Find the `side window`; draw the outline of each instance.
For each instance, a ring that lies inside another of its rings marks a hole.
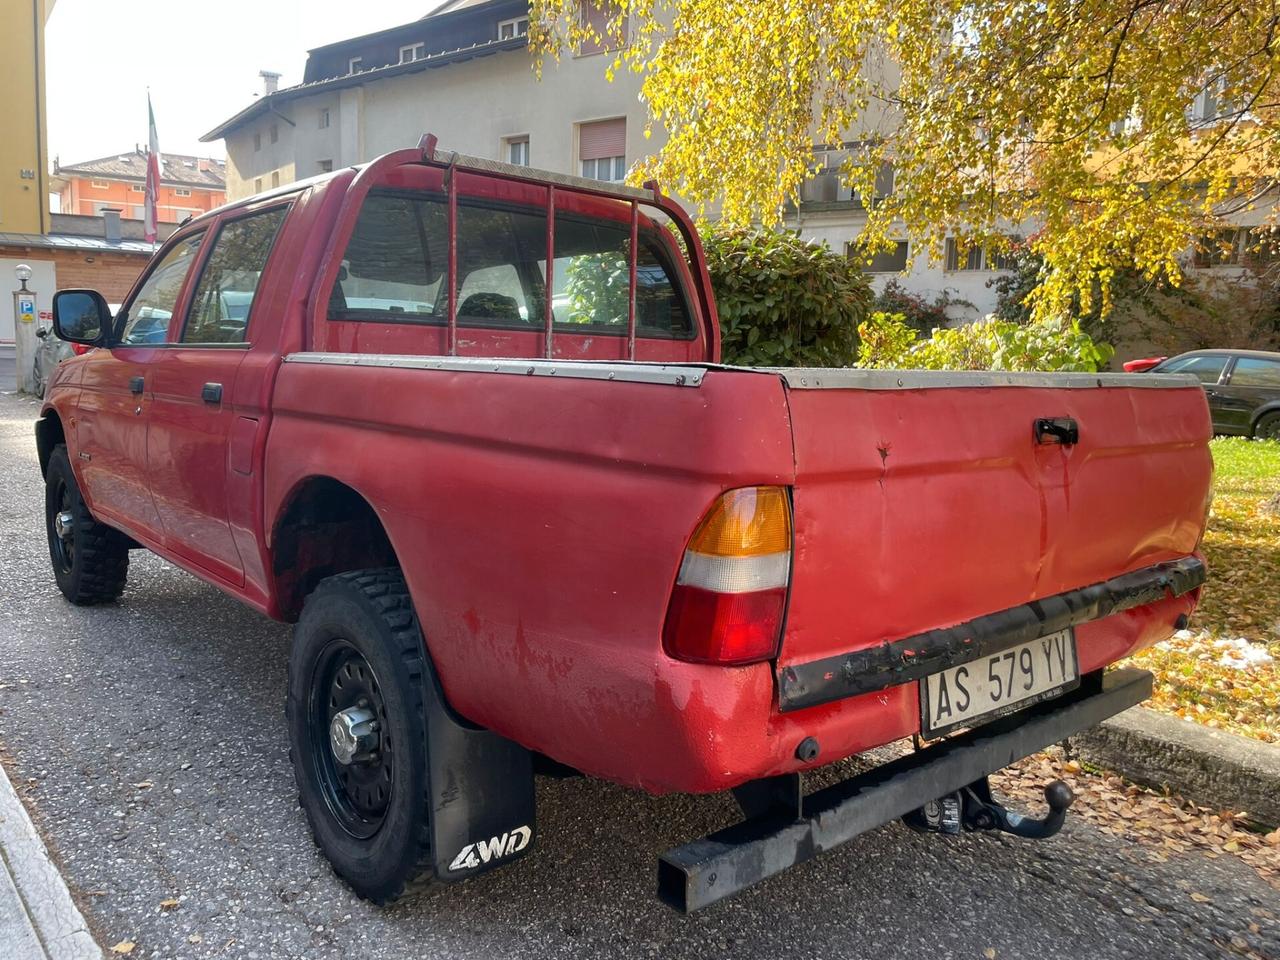
[[[200,233],[181,241],[168,251],[149,275],[137,295],[128,306],[126,322],[121,332],[121,343],[133,345],[163,344],[167,338],[167,331],[187,274],[205,236]]]
[[[329,316],[336,319],[425,322],[445,315],[443,284],[447,267],[447,211],[442,200],[373,194],[364,201],[330,298]]]
[[[1280,389],[1280,361],[1259,358],[1241,357],[1237,359],[1230,381],[1232,386],[1261,387]]]
[[[1227,361],[1226,356],[1197,356],[1175,361],[1161,367],[1157,372],[1164,373],[1182,373],[1195,374],[1204,384],[1212,384],[1217,382]]]
[[[245,343],[249,316],[258,285],[274,240],[289,208],[279,207],[270,210],[224,223],[219,230],[196,287],[181,338],[183,343],[203,344]]]

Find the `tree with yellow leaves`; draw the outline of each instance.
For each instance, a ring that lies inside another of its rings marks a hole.
[[[713,203],[727,222],[777,224],[814,167],[814,145],[853,145],[841,173],[860,196],[873,197],[877,171],[892,164],[894,191],[870,206],[862,243],[883,248],[892,232],[938,259],[944,235],[999,253],[1010,233],[1032,230],[1030,243],[1046,264],[1033,304],[1041,319],[1106,302],[1111,279],[1121,269],[1178,282],[1178,254],[1241,209],[1277,202],[1272,180],[1279,168],[1280,7],[1261,0],[715,0],[612,0],[602,18],[597,0],[532,0],[531,43],[541,57],[601,39],[616,50],[610,69],[641,72],[650,131],[663,130],[666,142],[630,174],[635,181],[655,177],[704,210]]]

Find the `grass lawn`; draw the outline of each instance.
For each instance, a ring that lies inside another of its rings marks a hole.
[[[1156,689],[1150,707],[1266,741],[1280,742],[1280,443],[1220,437],[1211,443],[1215,464],[1215,500],[1204,544],[1210,575],[1189,630],[1134,657],[1136,663],[1156,673]],[[1245,663],[1264,651],[1271,656],[1270,662]]]

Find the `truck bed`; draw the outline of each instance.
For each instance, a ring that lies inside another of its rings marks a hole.
[[[314,472],[333,471],[332,445],[345,449],[338,477],[397,518],[387,528],[406,572],[448,700],[463,716],[580,770],[655,791],[709,791],[797,767],[795,743],[814,735],[831,761],[916,732],[921,721],[914,681],[792,712],[781,709],[778,672],[1002,610],[1195,553],[1210,482],[1209,428],[1202,393],[1190,378],[741,369],[706,364],[672,365],[317,353],[291,355],[279,373],[267,459],[267,513],[275,515],[293,487]],[[786,484],[794,489],[795,545],[788,617],[777,663],[730,668],[672,661],[661,650],[662,620],[687,539],[708,505],[724,488],[755,483]],[[1195,600],[1188,592],[1077,628],[1082,671],[1095,669],[1168,635]],[[1048,416],[1077,418],[1081,441],[1072,447],[1036,444],[1031,422]]]

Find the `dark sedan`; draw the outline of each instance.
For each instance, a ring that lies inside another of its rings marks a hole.
[[[1169,358],[1149,369],[1154,373],[1192,373],[1200,379],[1206,392],[1215,432],[1280,440],[1280,353],[1248,350],[1196,350]]]

